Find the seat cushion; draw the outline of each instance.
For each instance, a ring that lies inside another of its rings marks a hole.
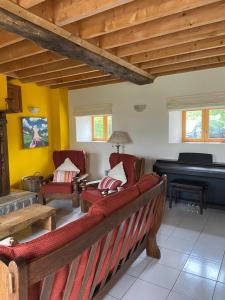
[[[92,204],[102,199],[103,197],[100,190],[96,189],[89,189],[91,190],[82,191],[81,196],[82,199],[89,202],[89,203],[93,203]]]
[[[121,191],[105,197],[99,201],[98,201],[91,207],[89,211],[90,215],[102,214],[106,217],[110,215],[115,211],[129,203],[137,198],[140,194],[140,193],[136,185]]]
[[[157,175],[153,174],[146,174],[142,176],[142,177],[137,184],[138,190],[139,188],[140,193],[143,193],[149,190],[153,187],[159,183],[160,179],[161,178]]]
[[[73,192],[72,185],[71,183],[61,183],[53,182],[42,186],[41,188],[41,192],[45,194],[61,193],[64,194],[71,194]]]

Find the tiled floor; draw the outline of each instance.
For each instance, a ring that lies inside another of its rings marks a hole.
[[[158,243],[161,249],[161,259],[157,260],[147,257],[144,252],[140,256],[109,294],[104,300],[114,300],[118,299],[127,300],[210,300],[225,300],[225,259],[224,255],[225,247],[225,211],[207,209],[201,217],[198,213],[198,209],[184,204],[178,204],[171,209],[166,209],[166,213],[158,235]]]
[[[148,257],[143,252],[118,283],[114,287],[103,300],[116,300],[116,299],[129,300],[225,300],[225,259],[224,255],[225,247],[225,211],[207,209],[202,216],[198,214],[198,209],[184,204],[178,204],[171,209],[166,209],[166,213],[157,238],[161,251],[161,260],[156,260]],[[57,227],[59,227],[81,217],[80,209],[72,209],[70,201],[53,201],[50,205],[57,208]],[[34,234],[37,236],[43,233],[43,231],[39,231]],[[27,238],[22,241],[28,240]]]

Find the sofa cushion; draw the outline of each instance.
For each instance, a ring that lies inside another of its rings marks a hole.
[[[149,190],[153,187],[159,183],[160,179],[161,178],[157,175],[153,174],[146,174],[142,176],[142,177],[137,184],[138,190],[139,188],[140,193],[143,193]]]
[[[53,193],[57,193],[70,194],[73,192],[72,188],[72,184],[70,183],[52,182],[42,186],[41,189],[42,192],[47,194],[48,193],[52,194]]]
[[[140,194],[140,193],[136,185],[131,187],[103,198],[99,201],[98,201],[90,208],[89,213],[91,215],[102,214],[106,217],[110,215],[115,211],[129,203],[137,198]]]

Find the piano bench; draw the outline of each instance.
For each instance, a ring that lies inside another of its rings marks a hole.
[[[169,208],[172,208],[172,204],[173,198],[175,199],[175,203],[177,202],[178,196],[177,198],[179,192],[192,192],[198,194],[199,203],[200,211],[201,216],[203,213],[203,207],[206,208],[206,202],[208,187],[206,183],[194,181],[182,180],[175,180],[170,183],[170,193],[169,204]]]

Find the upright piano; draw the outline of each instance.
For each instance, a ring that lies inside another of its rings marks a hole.
[[[225,206],[225,164],[217,163],[213,163],[213,158],[212,154],[194,153],[180,153],[178,160],[159,159],[155,163],[153,167],[154,172],[158,173],[160,175],[167,174],[168,178],[168,193],[170,189],[170,182],[174,180],[181,179],[195,181],[200,181],[206,183],[208,186],[208,190],[207,205],[215,207],[220,207]],[[183,193],[182,192],[181,197],[182,200],[191,201],[195,201],[193,194]]]

